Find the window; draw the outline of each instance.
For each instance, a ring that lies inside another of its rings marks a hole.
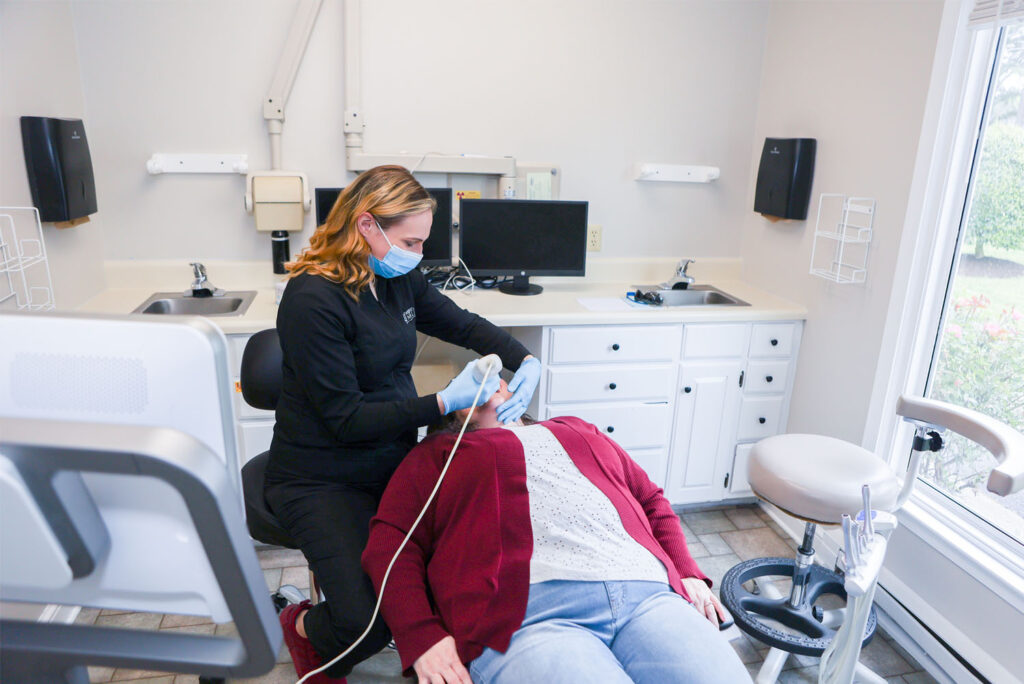
[[[926,396],[976,410],[1024,431],[1024,23],[1016,22],[991,31],[991,37],[976,34],[976,43],[994,42],[983,111],[977,131],[970,177],[963,195],[958,240],[928,374]],[[976,522],[1010,543],[1024,544],[1024,491],[1003,499],[987,492],[985,484],[994,461],[987,449],[947,432],[947,448],[923,458],[919,477],[934,496],[958,507]]]

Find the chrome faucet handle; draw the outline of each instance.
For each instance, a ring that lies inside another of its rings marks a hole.
[[[695,259],[687,258],[682,260],[681,260],[677,266],[677,276],[683,277],[684,276],[688,276],[687,271],[688,267],[691,263],[695,263]]]
[[[190,262],[190,265],[193,269],[194,280],[188,290],[183,293],[185,297],[194,296],[198,297],[215,296],[223,296],[224,290],[216,287],[208,281],[205,266],[199,262]]]

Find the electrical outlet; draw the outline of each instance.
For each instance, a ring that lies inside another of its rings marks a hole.
[[[602,227],[598,224],[588,224],[587,247],[587,251],[600,251],[602,246]]]

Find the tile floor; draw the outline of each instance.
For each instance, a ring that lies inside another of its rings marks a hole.
[[[691,552],[701,567],[714,580],[716,588],[727,569],[740,561],[763,556],[790,556],[796,546],[756,504],[685,512],[680,515]],[[233,625],[215,625],[200,617],[149,614],[87,609],[79,613],[78,622],[140,628],[215,634],[232,633]],[[889,682],[897,684],[925,684],[935,681],[897,644],[879,629],[878,636],[862,652],[861,660]],[[258,554],[268,587],[274,589],[283,584],[291,584],[308,591],[308,575],[300,552],[281,549],[263,549]],[[347,680],[351,684],[387,684],[412,681],[401,677],[398,657],[394,651],[385,650],[357,667]],[[90,682],[104,682],[159,684],[198,684],[197,676],[110,668],[90,668]],[[818,669],[815,658],[796,656],[789,658],[778,681],[783,684],[817,683]],[[760,667],[768,648],[740,633],[731,642],[753,677]],[[282,647],[277,664],[267,675],[254,679],[232,681],[253,684],[291,684],[297,679],[286,648]]]

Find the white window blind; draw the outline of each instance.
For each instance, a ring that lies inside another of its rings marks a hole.
[[[974,28],[1006,24],[1010,22],[1024,20],[1024,0],[975,0],[973,8],[968,19],[968,25]]]

